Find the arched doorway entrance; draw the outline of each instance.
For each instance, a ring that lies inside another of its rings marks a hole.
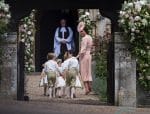
[[[117,28],[117,21],[118,11],[121,6],[121,2],[117,1],[115,5],[112,5],[115,3],[110,2],[108,5],[107,1],[105,2],[97,3],[99,2],[98,0],[92,1],[91,0],[87,1],[72,1],[70,2],[66,0],[67,1],[59,1],[55,0],[57,1],[41,2],[41,1],[34,3],[28,4],[28,1],[21,2],[17,1],[16,3],[12,2],[9,2],[9,4],[13,7],[11,7],[12,9],[11,10],[13,15],[12,18],[12,26],[16,27],[16,29],[17,31],[17,22],[23,17],[29,14],[29,13],[33,8],[42,10],[43,9],[49,10],[49,11],[53,9],[54,10],[60,9],[64,9],[69,8],[67,9],[76,8],[74,9],[83,8],[96,8],[101,10],[103,14],[111,18],[112,22],[112,31],[114,32]],[[109,89],[107,90],[110,90],[108,95],[110,99],[109,100],[108,102],[112,103],[113,105],[114,101],[114,81],[114,73],[113,66],[114,68],[113,57],[113,51],[111,50],[111,51],[108,56],[110,57],[109,62],[108,61],[109,66],[108,87]],[[109,49],[113,49],[113,44],[112,42]],[[44,59],[43,59],[39,61],[44,61]],[[45,33],[44,29],[42,30],[44,31],[43,34]],[[41,62],[37,63],[40,64],[41,64]],[[43,49],[40,50],[44,50],[44,47]],[[44,39],[43,42],[45,42]],[[38,59],[40,58],[38,57],[37,57]],[[15,29],[13,29],[14,30],[15,32]],[[40,69],[39,67],[38,69]],[[48,32],[48,29],[47,30]],[[51,50],[51,47],[50,48]]]
[[[65,18],[67,21],[67,25],[71,27],[73,31],[73,36],[75,43],[76,49],[75,54],[77,54],[78,53],[79,41],[76,29],[76,27],[78,20],[78,14],[77,10],[61,9],[63,10],[59,9],[61,10],[41,10],[37,11],[35,19],[37,21],[36,25],[36,29],[35,40],[35,71],[39,72],[40,70],[41,72],[42,64],[46,61],[47,61],[46,57],[48,52],[53,52],[54,38],[55,31],[58,26],[60,26],[60,19]]]

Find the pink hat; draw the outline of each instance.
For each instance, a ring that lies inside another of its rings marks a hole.
[[[85,23],[83,22],[79,22],[78,26],[77,27],[78,32],[82,31],[84,28],[85,27]]]

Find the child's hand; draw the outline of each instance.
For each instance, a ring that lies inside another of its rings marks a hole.
[[[61,75],[63,79],[65,79],[65,75]]]

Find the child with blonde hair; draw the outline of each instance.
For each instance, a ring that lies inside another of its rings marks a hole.
[[[48,82],[49,94],[49,98],[55,97],[55,93],[56,79],[57,73],[60,73],[61,74],[59,70],[59,69],[58,65],[56,61],[56,57],[54,53],[48,53],[47,57],[48,61],[45,63],[45,67],[44,67],[46,75],[47,75]]]
[[[76,57],[73,56],[73,52],[71,50],[65,53],[67,53],[67,59],[64,66],[65,72],[66,81],[67,97],[72,98],[76,97],[75,96],[76,81],[79,71],[79,63]]]

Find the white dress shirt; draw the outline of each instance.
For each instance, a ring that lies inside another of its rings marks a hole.
[[[64,70],[69,68],[67,67],[68,65],[69,60],[68,62],[69,59],[66,59],[62,64],[62,71],[64,71]]]
[[[74,57],[70,57],[72,58],[67,59],[66,65],[64,66],[68,69],[75,68],[78,70],[79,70],[79,64],[78,60]]]
[[[53,71],[56,72],[59,72],[59,70],[57,62],[53,60],[48,60],[45,64],[45,68],[44,66],[45,72]]]

